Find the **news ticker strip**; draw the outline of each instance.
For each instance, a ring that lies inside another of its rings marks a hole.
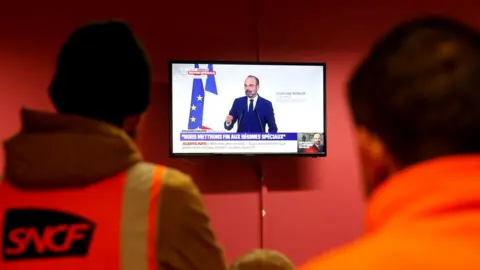
[[[181,132],[180,135],[180,140],[183,141],[243,141],[247,140],[254,141],[298,141],[298,133],[209,133]]]

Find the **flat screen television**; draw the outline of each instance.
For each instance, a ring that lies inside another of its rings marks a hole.
[[[212,155],[230,156],[235,155],[282,155],[316,157],[326,157],[325,90],[326,65],[322,63],[225,62],[211,61],[207,62],[193,61],[170,61],[171,116],[170,157],[186,157]]]

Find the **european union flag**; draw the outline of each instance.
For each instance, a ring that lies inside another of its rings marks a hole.
[[[197,129],[202,128],[203,116],[204,105],[205,91],[203,86],[203,82],[201,78],[194,78],[193,81],[191,100],[190,108],[190,112],[188,125],[188,129]],[[194,68],[198,69],[199,65],[195,63]]]
[[[208,64],[208,69],[209,73],[207,76],[205,88],[204,88],[202,78],[194,78],[193,81],[192,91],[188,129],[210,129],[210,128],[203,126],[204,106],[205,92],[209,92],[213,94],[218,95],[217,87],[215,78],[215,74],[209,74],[214,73],[213,64]],[[199,65],[195,63],[194,68],[198,70]]]

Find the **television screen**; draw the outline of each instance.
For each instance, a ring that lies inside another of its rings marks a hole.
[[[291,155],[316,157],[326,156],[325,117],[325,64],[299,63],[254,63],[232,62],[199,62],[171,61],[170,65],[171,101],[171,133],[170,156],[175,157],[210,155]]]

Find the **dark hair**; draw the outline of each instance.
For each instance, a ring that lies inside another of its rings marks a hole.
[[[348,85],[348,97],[356,124],[363,126],[378,136],[401,165],[406,166],[421,161],[445,155],[480,152],[480,36],[477,31],[457,21],[441,17],[427,17],[410,21],[397,26],[375,44],[370,53],[354,73]]]
[[[233,262],[228,269],[231,270],[294,270],[295,266],[287,256],[279,252],[274,250],[262,249],[255,249],[242,255]]]
[[[110,21],[108,22],[90,24],[77,29],[68,39],[59,53],[56,72],[49,89],[50,96],[57,110],[61,113],[73,114],[111,123],[120,126],[126,117],[143,113],[148,108],[151,80],[150,66],[145,52],[142,48],[128,25],[122,22]]]
[[[248,75],[247,78],[254,78],[256,82],[257,87],[259,85],[260,85],[259,79],[255,76],[251,75]]]

